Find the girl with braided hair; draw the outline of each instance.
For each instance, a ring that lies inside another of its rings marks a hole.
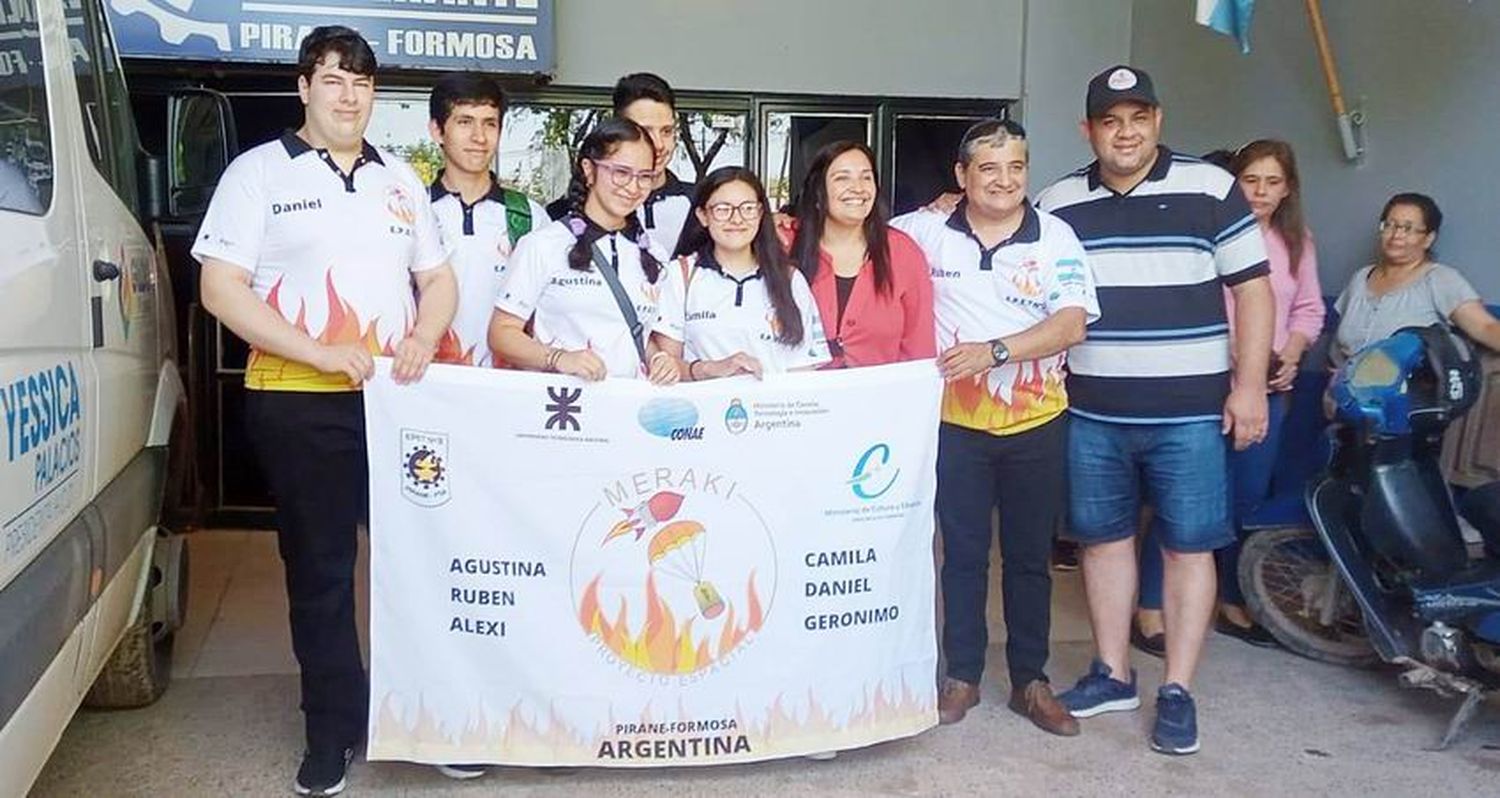
[[[489,345],[509,367],[565,373],[593,381],[606,377],[647,378],[656,384],[675,384],[679,375],[678,360],[656,348],[649,335],[657,317],[661,263],[668,258],[641,228],[635,214],[656,180],[655,153],[647,132],[631,121],[614,117],[603,119],[581,143],[568,193],[570,210],[561,218],[522,238],[502,274],[489,334]]]

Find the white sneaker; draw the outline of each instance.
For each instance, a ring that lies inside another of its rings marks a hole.
[[[488,766],[476,764],[442,764],[435,766],[438,771],[448,778],[456,780],[469,780],[481,777],[486,774]]]

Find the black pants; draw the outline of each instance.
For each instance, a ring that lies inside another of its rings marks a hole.
[[[355,617],[354,575],[357,556],[357,526],[368,514],[368,484],[363,399],[359,392],[322,393],[247,391],[247,422],[251,440],[276,502],[279,551],[284,564],[294,651],[301,670],[301,700],[308,748],[353,746],[364,737],[368,711],[368,683],[361,657]]]
[[[945,423],[941,426],[937,467],[937,511],[944,549],[941,577],[944,606],[943,646],[948,676],[972,683],[980,682],[988,640],[986,618],[989,555],[992,537],[991,514],[998,503],[1007,665],[1013,689],[1043,678],[1049,647],[1051,590],[1050,551],[1065,496],[1067,419],[1065,415],[1035,429],[1013,435],[997,436]]]

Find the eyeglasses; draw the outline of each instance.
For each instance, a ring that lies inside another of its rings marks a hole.
[[[756,221],[763,215],[763,207],[759,201],[748,201],[735,205],[725,202],[710,204],[706,209],[709,216],[717,222],[728,222],[737,213],[743,221],[750,222]]]
[[[1427,233],[1428,229],[1423,227],[1419,227],[1407,222],[1396,223],[1386,220],[1382,220],[1378,225],[1379,232],[1387,234],[1407,236],[1408,235],[1422,235]]]
[[[633,183],[639,188],[648,190],[652,188],[661,173],[653,170],[645,170],[637,171],[626,165],[607,161],[592,161],[597,169],[601,169],[608,173],[612,184],[617,188],[626,188]]]

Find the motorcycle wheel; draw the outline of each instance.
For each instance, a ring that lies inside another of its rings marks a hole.
[[[1367,637],[1360,609],[1314,531],[1295,527],[1257,531],[1242,543],[1238,575],[1250,614],[1288,650],[1311,659],[1344,666],[1369,667],[1380,662]],[[1325,607],[1332,600],[1331,622],[1324,624]]]

